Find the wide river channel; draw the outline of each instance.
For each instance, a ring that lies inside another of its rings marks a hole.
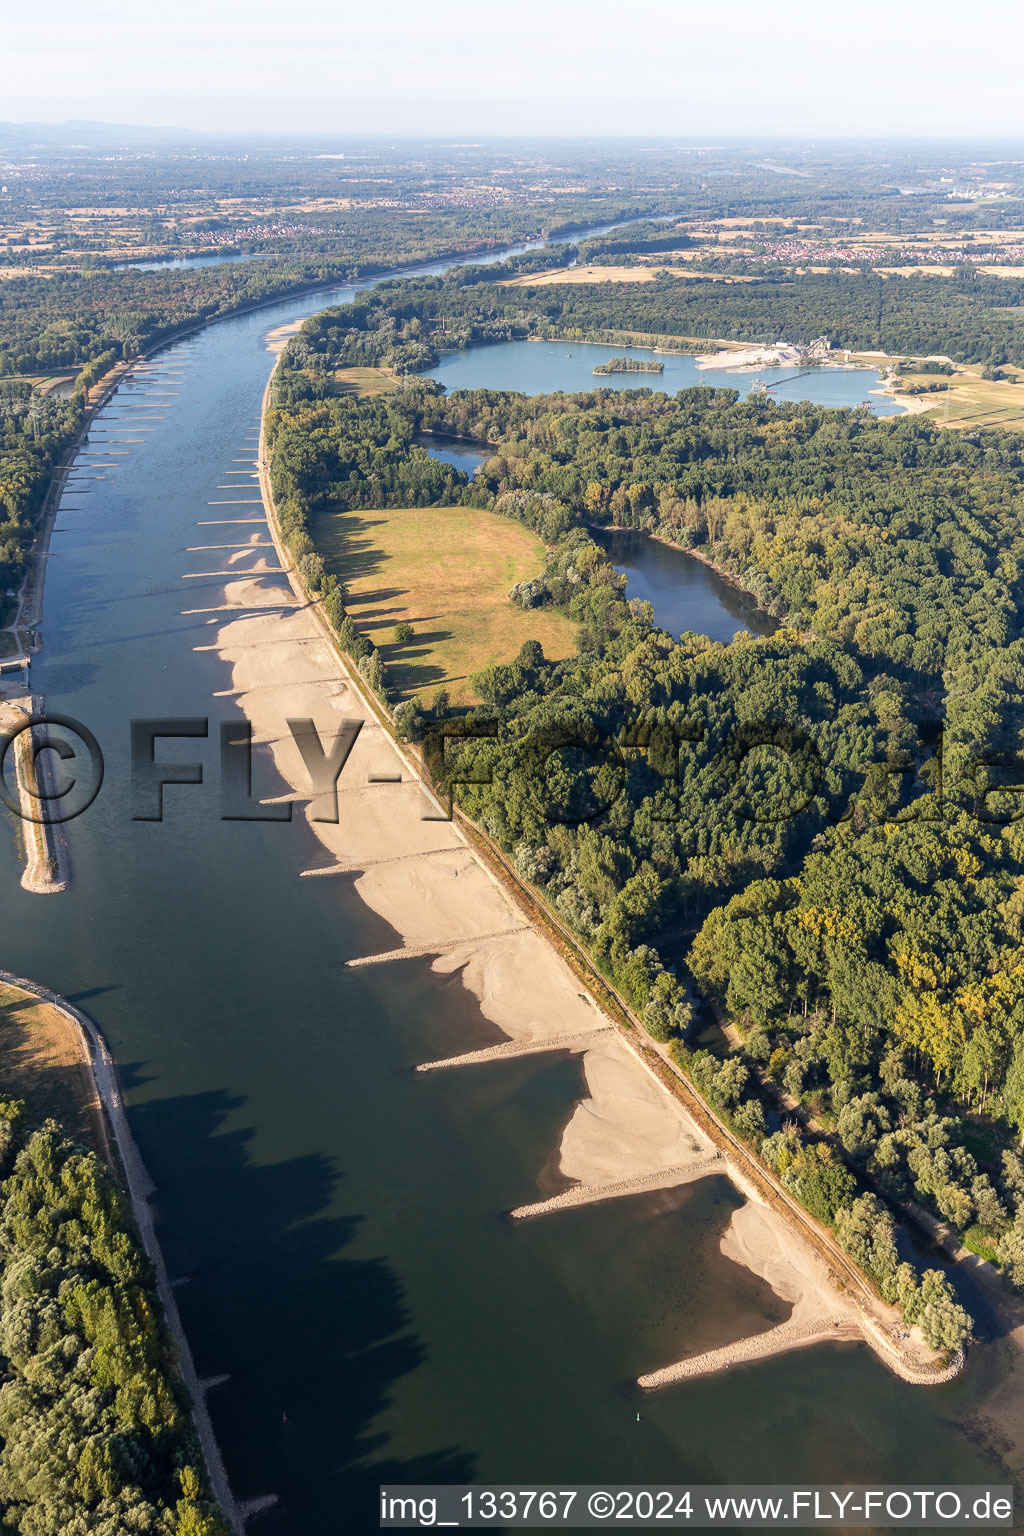
[[[208,1398],[236,1497],[278,1496],[250,1527],[266,1536],[332,1536],[377,1528],[376,1490],[381,1481],[822,1482],[1001,1481],[970,1426],[999,1370],[997,1345],[975,1347],[967,1373],[947,1387],[926,1390],[901,1383],[862,1345],[821,1346],[644,1396],[633,1386],[637,1374],[776,1323],[788,1311],[767,1285],[718,1251],[738,1195],[723,1177],[513,1224],[504,1213],[535,1198],[583,1084],[577,1056],[561,1050],[457,1072],[415,1075],[413,1066],[491,1041],[476,1004],[457,977],[434,974],[430,957],[347,971],[346,958],[394,949],[401,939],[355,897],[349,877],[299,879],[318,851],[301,817],[291,825],[220,821],[216,757],[219,721],[237,721],[228,668],[213,649],[223,578],[182,579],[222,563],[198,547],[235,541],[211,521],[260,516],[251,467],[270,358],[266,332],[352,295],[340,288],[219,323],[167,350],[100,412],[63,499],[47,570],[43,650],[32,666],[33,690],[95,732],[106,757],[106,781],[93,807],[69,828],[74,881],[66,895],[43,897],[23,893],[13,828],[1,831],[2,965],[61,991],[93,1014],[116,1055],[134,1132],[152,1178],[157,1225],[201,1378],[225,1377]],[[168,789],[163,822],[131,821],[128,790],[129,730],[133,718],[209,717],[209,739],[162,743],[159,756],[206,763],[205,784]],[[507,380],[517,388],[551,388],[546,350],[529,345],[538,367]],[[256,795],[282,793],[265,756],[256,758]]]

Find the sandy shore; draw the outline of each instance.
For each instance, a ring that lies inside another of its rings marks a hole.
[[[935,396],[912,396],[904,395],[894,390],[883,389],[870,392],[883,394],[892,399],[899,405],[905,414],[921,414],[935,407]]]
[[[559,1170],[568,1178],[592,1185],[645,1175],[706,1157],[710,1145],[664,1088],[650,1075],[584,994],[571,970],[525,919],[451,823],[442,821],[390,737],[367,710],[306,606],[283,612],[253,613],[222,625],[216,644],[231,667],[236,701],[252,724],[254,741],[268,747],[278,771],[304,805],[309,826],[325,850],[325,866],[360,870],[354,886],[362,900],[397,932],[399,946],[421,949],[444,943],[432,966],[441,974],[458,973],[486,1017],[513,1043],[533,1043],[594,1034],[595,1024],[609,1026],[582,1054],[587,1091],[564,1131]],[[285,719],[311,717],[324,740],[336,734],[341,718],[361,718],[363,725],[339,781],[339,823],[313,822],[312,785]],[[248,609],[280,601],[280,593],[252,578],[227,583],[225,602]]]
[[[267,340],[268,350],[276,356],[280,355],[289,339],[299,331],[304,321],[299,320],[278,326],[267,333]]]
[[[747,348],[722,350],[712,354],[702,356],[696,360],[696,367],[701,370],[720,371],[743,371],[779,366],[797,366],[802,359],[798,348],[782,343],[774,346],[752,346]]]
[[[639,1378],[639,1384],[647,1390],[817,1343],[863,1337],[860,1314],[853,1300],[837,1291],[823,1263],[806,1247],[792,1244],[764,1204],[750,1200],[736,1210],[720,1244],[722,1253],[764,1279],[779,1298],[792,1304],[790,1316],[780,1325],[709,1352],[687,1357]]]
[[[565,1177],[590,1185],[647,1175],[707,1157],[711,1146],[682,1108],[637,1059],[580,987],[571,970],[517,909],[453,824],[440,819],[404,756],[362,702],[307,606],[286,612],[251,613],[222,625],[217,642],[222,657],[230,662],[236,701],[252,724],[254,742],[267,745],[279,772],[301,802],[311,829],[325,850],[325,866],[360,870],[354,886],[361,899],[396,931],[400,946],[421,949],[444,943],[432,966],[440,974],[458,973],[484,1014],[510,1042],[534,1044],[594,1034],[595,1025],[609,1026],[581,1051],[587,1091],[564,1130],[559,1167]],[[285,719],[311,717],[324,740],[335,735],[342,717],[362,719],[363,725],[339,781],[339,823],[313,821],[312,785]],[[224,592],[227,603],[250,608],[280,601],[280,593],[253,579],[229,581]]]
[[[895,1374],[914,1384],[938,1385],[953,1378],[963,1366],[962,1352],[943,1368],[936,1370],[935,1358],[918,1329],[904,1330],[897,1310],[880,1302],[869,1312],[862,1300],[837,1288],[826,1264],[808,1245],[796,1242],[756,1193],[732,1177],[748,1195],[747,1203],[737,1209],[721,1241],[721,1253],[763,1278],[777,1295],[793,1307],[785,1323],[709,1352],[687,1357],[639,1378],[640,1387],[651,1389],[817,1344],[844,1341],[866,1341]]]

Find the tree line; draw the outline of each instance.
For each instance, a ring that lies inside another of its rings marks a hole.
[[[227,1528],[211,1501],[200,1449],[156,1292],[151,1265],[142,1251],[123,1195],[111,1171],[93,1151],[69,1139],[52,1120],[33,1128],[22,1101],[0,1097],[0,1442],[0,1531],[25,1536],[227,1536]]]
[[[82,395],[68,401],[42,397],[23,382],[0,381],[0,617],[10,613],[14,599],[10,594],[21,587],[36,522],[57,466],[65,459],[83,420]]]
[[[965,266],[950,276],[915,274],[889,278],[870,272],[808,272],[802,275],[760,276],[741,284],[718,283],[662,272],[646,283],[556,284],[539,288],[501,286],[502,276],[521,275],[515,266],[487,268],[466,267],[432,278],[412,278],[380,285],[364,302],[385,330],[378,339],[372,335],[375,325],[354,325],[350,344],[383,357],[394,344],[394,332],[419,323],[417,335],[429,339],[428,353],[410,369],[435,362],[440,350],[529,335],[582,339],[594,333],[613,332],[702,339],[723,338],[770,345],[780,340],[808,344],[824,333],[835,347],[913,355],[941,352],[961,362],[992,364],[1024,362],[1024,296],[1024,279],[987,276]],[[443,331],[436,326],[441,314],[446,318]]]

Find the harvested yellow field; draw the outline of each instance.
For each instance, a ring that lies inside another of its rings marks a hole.
[[[57,1119],[73,1137],[86,1143],[109,1160],[106,1126],[95,1091],[91,1072],[84,1061],[77,1029],[45,1001],[0,983],[0,1092],[25,1101],[30,1119],[35,1125],[50,1117]]]
[[[355,395],[362,398],[390,391],[396,386],[397,378],[389,369],[370,366],[344,368],[335,370],[335,378],[339,393]]]
[[[551,609],[526,611],[508,602],[510,587],[540,573],[544,562],[544,545],[531,531],[497,514],[473,507],[396,509],[321,515],[314,536],[328,567],[347,587],[346,607],[357,625],[379,648],[397,689],[404,697],[444,686],[457,704],[475,700],[468,678],[490,664],[512,661],[526,640],[539,640],[547,657],[557,659],[575,652],[575,625]],[[414,638],[404,645],[394,642],[394,627],[404,622],[413,626]]]
[[[886,276],[899,276],[930,275],[950,277],[955,269],[950,265],[928,264],[913,264],[909,262],[899,267],[887,266],[877,266],[872,269],[877,273]]]
[[[645,283],[653,280],[655,273],[654,269],[638,266],[579,266],[519,277],[509,281],[505,286],[540,287],[555,285],[568,285],[617,282]]]
[[[673,275],[705,281],[730,283],[755,281],[754,277],[697,272],[687,268],[670,267],[661,262],[648,266],[581,266],[519,277],[508,282],[505,286],[536,287],[606,283],[646,283],[654,280],[660,271],[667,271]]]
[[[914,411],[928,414],[941,425],[958,428],[993,427],[1014,430],[1024,430],[1024,382],[988,381],[981,377],[980,368],[961,368],[949,381],[950,387],[934,393],[909,397],[909,403]],[[934,382],[934,377],[908,375],[901,382],[927,383]]]

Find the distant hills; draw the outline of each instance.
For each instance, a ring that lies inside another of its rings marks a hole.
[[[109,123],[89,120],[72,119],[62,123],[0,121],[0,146],[22,149],[37,147],[75,147],[79,145],[90,148],[123,146],[142,147],[149,145],[186,144],[225,136],[208,134],[200,131],[174,127],[158,127]]]

